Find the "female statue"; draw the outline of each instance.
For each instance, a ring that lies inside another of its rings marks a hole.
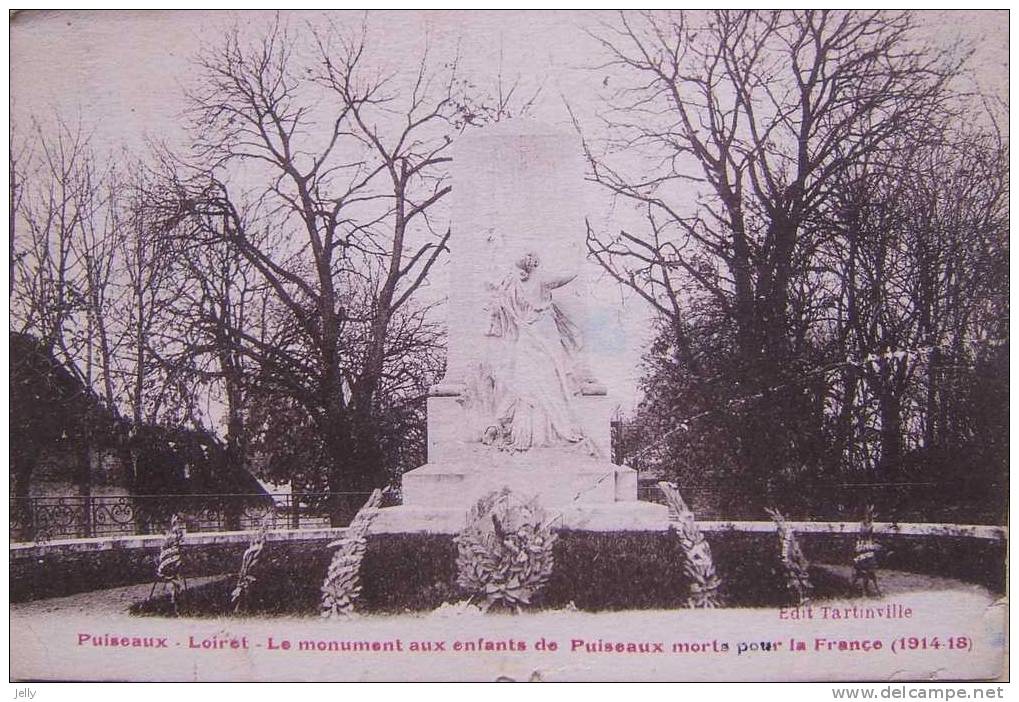
[[[492,419],[482,438],[484,443],[511,450],[524,451],[533,447],[580,443],[585,439],[572,411],[573,397],[579,393],[582,380],[576,355],[580,347],[579,329],[553,301],[552,291],[572,281],[577,274],[561,277],[543,277],[539,275],[540,261],[534,253],[528,253],[515,263],[517,270],[494,289],[487,336],[503,339],[503,356],[493,373]]]

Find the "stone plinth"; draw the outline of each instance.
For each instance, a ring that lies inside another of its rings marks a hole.
[[[403,504],[424,507],[468,508],[486,494],[506,488],[523,497],[536,497],[545,508],[574,502],[582,504],[635,501],[637,497],[637,473],[631,469],[605,462],[588,462],[581,460],[573,464],[548,465],[506,464],[496,466],[464,463],[444,464],[429,464],[403,475]]]
[[[665,506],[651,503],[635,502],[578,504],[548,510],[556,528],[592,531],[664,531],[669,528],[668,510]],[[466,523],[468,509],[418,507],[405,505],[383,509],[371,528],[372,533],[438,533],[455,534],[462,530]]]
[[[524,498],[536,498],[549,514],[558,528],[604,531],[633,530],[663,530],[668,528],[668,512],[665,506],[637,501],[637,473],[632,469],[590,457],[569,449],[543,449],[516,454],[496,451],[474,444],[463,444],[457,460],[426,465],[403,475],[403,506],[383,510],[371,530],[377,533],[411,532],[454,533],[463,528],[469,508],[486,494],[506,488]]]
[[[582,454],[575,449],[538,449],[517,454],[497,451],[479,444],[465,442],[458,445],[457,457],[448,461],[428,464],[404,474],[402,484],[403,506],[382,509],[372,528],[372,533],[457,533],[464,527],[470,507],[486,494],[506,488],[523,498],[535,498],[548,513],[557,528],[597,531],[662,531],[668,528],[668,509],[661,505],[637,501],[637,473],[632,469]]]

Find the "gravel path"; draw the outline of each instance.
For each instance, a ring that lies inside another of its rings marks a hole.
[[[80,593],[72,595],[10,604],[11,615],[29,617],[37,615],[65,612],[70,613],[86,613],[98,616],[126,614],[131,605],[147,599],[152,588],[152,583],[147,583]],[[188,587],[196,587],[206,583],[235,576],[228,574],[188,579]],[[157,597],[163,590],[157,585],[156,592]]]

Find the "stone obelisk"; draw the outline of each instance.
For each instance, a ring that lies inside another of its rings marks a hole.
[[[403,506],[382,510],[374,532],[456,532],[463,526],[468,508],[486,493],[503,488],[537,499],[566,528],[597,530],[658,530],[668,528],[666,507],[637,501],[636,471],[610,463],[610,402],[605,387],[589,372],[584,345],[587,296],[584,286],[585,194],[581,146],[577,136],[526,120],[511,120],[462,136],[453,153],[453,232],[450,240],[447,371],[444,380],[432,388],[428,402],[428,463],[402,476]]]

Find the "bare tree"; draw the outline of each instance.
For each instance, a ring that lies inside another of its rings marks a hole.
[[[963,377],[978,355],[973,344],[998,343],[1008,335],[1004,328],[1007,276],[998,264],[1007,250],[1007,148],[998,132],[970,127],[944,132],[939,139],[918,140],[912,134],[893,170],[870,170],[846,174],[831,224],[836,233],[821,253],[821,266],[831,270],[831,336],[835,356],[857,360],[840,368],[841,382],[834,387],[839,414],[837,448],[848,467],[874,469],[888,477],[898,477],[906,453],[967,440],[963,435],[947,438],[960,418],[948,419],[963,392],[948,380]]]
[[[15,331],[34,333],[47,349],[53,349],[69,362],[77,358],[76,336],[72,329],[76,314],[84,308],[81,292],[84,287],[82,272],[75,264],[74,241],[81,233],[84,219],[92,208],[92,200],[98,196],[92,175],[94,163],[89,145],[89,137],[79,123],[76,128],[60,123],[52,136],[47,135],[36,122],[29,137],[39,153],[31,172],[22,174],[16,196],[20,207],[14,211],[12,226],[16,231],[13,237],[14,254],[12,324]]]
[[[121,435],[120,417],[128,417],[134,427],[160,422],[181,425],[202,423],[193,410],[199,389],[190,370],[163,362],[176,343],[166,331],[169,303],[180,297],[180,278],[172,251],[147,220],[142,169],[123,151],[100,157],[83,122],[72,125],[57,119],[52,125],[34,121],[32,131],[23,136],[34,158],[17,162],[18,179],[11,200],[18,205],[12,215],[13,279],[11,289],[11,331],[36,338],[42,351],[50,355],[83,387],[88,399],[73,406],[84,413],[79,434],[66,445],[78,453],[77,483],[83,495],[90,493],[92,465],[105,459],[98,448],[119,449],[125,466],[135,465],[138,456]],[[100,447],[98,432],[107,432]]]
[[[272,342],[264,336],[269,328],[266,286],[251,263],[223,232],[225,219],[218,214],[207,215],[194,212],[186,221],[167,228],[166,214],[168,205],[176,207],[173,193],[167,193],[164,187],[175,182],[177,165],[163,152],[144,198],[149,215],[161,225],[155,230],[165,249],[172,252],[173,274],[180,282],[167,306],[168,324],[159,332],[163,336],[161,364],[204,388],[204,401],[221,405],[225,413],[225,460],[230,467],[245,468],[249,457],[250,428],[246,419],[251,388],[258,368],[251,357],[242,352],[242,338],[246,335],[265,345]]]
[[[24,255],[20,252],[17,237],[19,226],[19,218],[23,216],[25,181],[33,160],[33,140],[29,138],[12,121],[9,134],[9,296],[13,296],[17,261]]]
[[[235,30],[217,51],[201,56],[202,82],[189,98],[196,153],[187,166],[177,169],[164,210],[167,226],[186,226],[207,245],[225,244],[249,265],[271,296],[268,304],[276,318],[270,329],[238,329],[226,341],[301,406],[315,426],[332,464],[329,485],[333,490],[365,489],[379,482],[381,474],[375,419],[380,390],[393,390],[388,367],[400,342],[398,330],[421,316],[415,297],[443,252],[450,232],[432,212],[450,190],[445,166],[457,115],[455,61],[434,70],[426,55],[412,73],[381,74],[366,65],[366,32],[350,35],[333,26],[315,34],[315,59],[304,63],[294,56],[287,30],[277,23],[263,38],[248,43]],[[239,172],[245,173],[249,187],[237,185]]]
[[[16,494],[24,497],[41,450],[63,447],[76,453],[75,479],[82,494],[89,494],[94,441],[101,422],[109,430],[113,403],[103,408],[98,398],[110,399],[112,393],[91,395],[95,386],[111,382],[107,366],[101,362],[97,370],[95,360],[109,356],[97,351],[102,325],[97,305],[109,288],[109,250],[101,253],[94,247],[106,203],[103,179],[90,143],[90,137],[80,122],[75,127],[59,121],[49,131],[35,120],[28,134],[12,134],[12,143],[19,142],[20,158],[11,160],[11,317],[12,347],[19,349],[21,369],[56,363],[62,365],[59,370],[51,368],[27,382],[36,382],[35,392],[49,392],[65,404],[63,418],[75,415],[70,431],[65,427],[55,439],[42,428],[37,438],[24,431],[18,436],[13,461]],[[32,416],[35,408],[22,405],[16,410]],[[51,426],[57,419],[50,417],[41,420]]]
[[[756,473],[767,476],[797,460],[793,436],[806,437],[819,431],[816,418],[794,429],[795,417],[815,417],[818,399],[802,393],[775,391],[809,366],[806,325],[795,317],[812,303],[813,266],[826,232],[818,226],[829,216],[839,175],[867,160],[881,158],[895,146],[895,135],[923,130],[949,112],[948,83],[958,70],[959,58],[952,51],[934,51],[912,40],[912,20],[907,13],[804,11],[789,12],[719,11],[704,15],[662,13],[622,14],[618,23],[593,34],[610,57],[601,68],[623,81],[606,116],[607,147],[598,151],[590,138],[586,142],[592,178],[619,197],[643,207],[646,228],[607,235],[589,227],[588,245],[591,253],[616,280],[636,291],[668,319],[684,364],[696,370],[699,363],[689,336],[689,305],[707,301],[731,320],[735,335],[740,393],[761,396],[774,408],[788,408],[791,412],[751,413],[742,436],[743,460]]]

